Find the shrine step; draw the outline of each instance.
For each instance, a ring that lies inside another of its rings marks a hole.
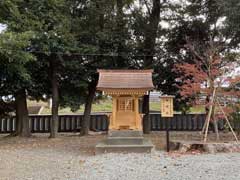
[[[153,146],[152,142],[149,140],[144,139],[142,144],[137,144],[119,145],[107,144],[106,141],[103,141],[96,145],[95,153],[97,154],[106,153],[151,153]]]
[[[132,145],[139,144],[143,144],[144,137],[143,139],[143,137],[109,137],[105,140],[106,144],[113,145]]]
[[[136,130],[111,130],[108,132],[108,136],[111,137],[142,137],[143,135],[142,131]]]

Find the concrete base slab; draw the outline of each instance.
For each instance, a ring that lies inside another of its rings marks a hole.
[[[139,145],[143,144],[143,142],[144,138],[142,137],[109,137],[105,140],[106,144],[111,145],[134,145],[134,144],[138,145],[141,144]]]
[[[96,154],[111,152],[122,153],[150,153],[153,147],[153,145],[151,141],[146,139],[144,139],[142,131],[130,130],[112,130],[108,132],[108,137],[104,140],[96,145]]]
[[[125,145],[121,144],[119,145],[107,144],[106,141],[103,141],[96,145],[96,149],[95,153],[97,154],[106,153],[112,152],[110,153],[151,153],[153,146],[152,142],[149,140],[144,139],[142,144],[131,144]]]
[[[143,137],[143,133],[142,131],[134,130],[109,130],[108,135],[108,137]]]

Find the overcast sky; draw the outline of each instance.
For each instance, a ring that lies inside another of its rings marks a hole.
[[[1,23],[0,25],[0,32],[5,28]]]

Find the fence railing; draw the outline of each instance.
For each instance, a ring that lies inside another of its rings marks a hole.
[[[204,114],[185,114],[187,115],[179,114],[175,114],[174,117],[170,119],[169,126],[170,130],[177,131],[198,131],[202,130],[205,121],[206,115]],[[80,125],[84,115],[59,115],[59,123],[58,132],[79,132],[81,125]],[[29,117],[31,132],[34,133],[46,133],[50,131],[50,125],[51,115],[30,115]],[[90,130],[97,131],[108,131],[108,117],[104,114],[92,114],[90,122]],[[161,118],[160,113],[150,113],[151,127],[151,131],[162,131],[166,130],[167,126],[167,119]],[[9,118],[0,118],[0,133],[10,133],[15,131],[16,127],[16,120],[14,116]],[[218,126],[219,130],[223,130],[226,123],[222,120],[218,120]],[[232,125],[236,128],[240,128],[240,123],[236,123]]]
[[[201,131],[204,125],[205,119],[206,119],[206,115],[204,114],[175,114],[173,118],[169,119],[162,118],[160,114],[158,113],[153,113],[150,115],[151,123],[151,127],[152,131],[162,131],[166,130],[167,126],[167,121],[169,121],[169,129],[173,131]],[[219,130],[223,130],[225,124],[223,120],[219,120],[218,123],[218,128]]]

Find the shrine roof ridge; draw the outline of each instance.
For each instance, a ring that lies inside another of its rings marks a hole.
[[[97,69],[97,72],[100,72],[98,73],[102,72],[117,73],[152,73],[153,71],[153,69],[146,69],[142,70],[136,69]]]

